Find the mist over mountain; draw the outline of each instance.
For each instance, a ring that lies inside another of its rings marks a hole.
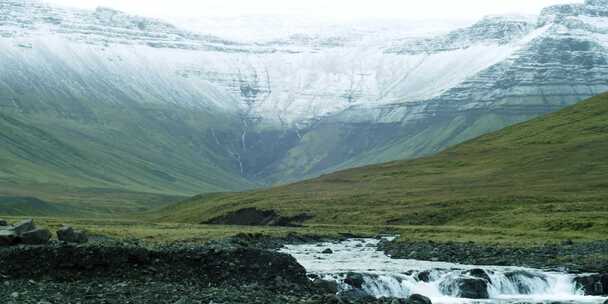
[[[104,188],[175,194],[238,190],[312,177],[344,168],[429,155],[476,136],[559,109],[608,90],[608,1],[588,0],[584,4],[562,5],[545,8],[540,16],[491,16],[465,27],[441,26],[420,32],[389,22],[329,28],[277,37],[224,37],[204,32],[204,26],[181,27],[165,21],[129,15],[109,8],[86,10],[57,7],[32,0],[9,0],[0,2],[0,144],[0,183],[4,193],[39,185],[70,185],[85,188]],[[273,26],[272,20],[260,20],[258,24]]]

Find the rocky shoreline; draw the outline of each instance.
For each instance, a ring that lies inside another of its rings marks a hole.
[[[564,242],[560,245],[550,245],[531,247],[515,247],[487,246],[470,243],[442,243],[430,242],[386,241],[380,243],[378,249],[393,258],[400,259],[410,259],[445,262],[472,265],[516,266],[572,273],[577,275],[574,282],[589,296],[608,296],[608,241],[599,241],[583,243],[576,243],[569,241]]]
[[[464,243],[448,242],[444,243],[397,240],[390,242],[381,242],[378,249],[384,252],[393,258],[404,259],[411,259],[446,262],[473,265],[517,266],[541,269],[563,271],[576,274],[587,273],[603,273],[608,272],[608,240],[582,243],[575,243],[567,240],[560,245],[550,245],[530,247],[512,247],[481,245],[473,243]]]
[[[374,299],[354,291],[338,293],[335,283],[310,278],[303,267],[291,256],[276,251],[284,245],[326,242],[336,242],[355,236],[347,235],[333,239],[311,235],[291,234],[282,238],[273,238],[258,234],[241,234],[236,236],[201,245],[174,244],[151,247],[135,242],[128,242],[106,239],[95,239],[85,244],[51,241],[46,245],[21,245],[0,247],[0,303],[14,304],[29,303],[43,304],[56,303],[172,303],[180,304],[197,303],[305,303],[313,304],[384,303],[388,304],[409,303],[429,304],[424,297],[415,296],[409,299]],[[600,242],[526,248],[486,247],[469,243],[450,243],[382,241],[378,249],[396,258],[430,260],[479,265],[509,265],[557,269],[580,273],[584,272],[605,273],[607,269],[600,258],[596,263],[585,262],[584,256],[606,253],[608,242]],[[581,276],[579,283],[591,294],[604,295],[608,293],[608,275],[596,275]]]
[[[310,280],[304,269],[292,256],[273,251],[286,242],[308,242],[322,240],[313,236],[290,236],[282,239],[268,238],[258,235],[240,235],[235,237],[200,245],[179,244],[158,246],[152,248],[136,243],[127,243],[109,239],[92,241],[86,244],[80,244],[52,241],[45,245],[21,245],[0,247],[0,303],[14,304],[31,303],[41,304],[56,303],[174,303],[178,304],[199,303],[273,303],[279,304],[302,303],[316,304],[327,303],[384,303],[388,304],[405,303],[404,299],[371,299],[367,297],[356,297],[351,294],[336,295],[335,287],[327,282]]]

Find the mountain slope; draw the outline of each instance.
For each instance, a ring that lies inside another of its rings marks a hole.
[[[339,113],[327,116],[304,136],[308,141],[290,149],[290,157],[281,161],[269,178],[286,179],[285,173],[308,177],[314,176],[316,172],[327,172],[386,161],[432,155],[450,146],[489,132],[557,110],[608,90],[608,29],[608,1],[587,1],[583,4],[561,5],[546,8],[536,21],[507,18],[487,18],[472,27],[428,40],[415,40],[401,47],[385,50],[405,57],[420,56],[423,61],[408,72],[408,77],[397,83],[404,88],[404,92],[416,92],[415,88],[431,89],[449,79],[465,76],[434,95],[410,98],[406,95],[398,94],[401,98],[391,104],[390,97],[383,105],[374,106],[357,104]],[[504,54],[500,58],[471,75],[461,75],[461,60],[452,61],[461,52],[469,53],[481,47],[480,58],[494,54]],[[330,145],[320,145],[328,129],[339,130],[340,134],[330,140]],[[429,66],[444,66],[450,67],[437,76]],[[309,147],[314,145],[322,147],[312,153]]]
[[[322,224],[371,225],[430,225],[481,226],[550,230],[587,230],[597,232],[608,232],[606,220],[608,211],[608,94],[604,94],[558,112],[501,130],[475,139],[449,149],[435,156],[409,161],[400,161],[343,171],[287,186],[251,192],[222,194],[198,197],[161,210],[156,214],[160,219],[169,221],[206,222],[240,209],[253,208],[277,211],[285,216],[307,213],[314,216],[309,222]]]
[[[50,6],[36,0],[7,0],[0,2],[0,184],[0,194],[11,196],[36,192],[45,201],[63,201],[55,194],[69,186],[76,197],[79,192],[153,193],[184,195],[206,192],[237,191],[262,185],[281,184],[352,167],[430,155],[468,139],[559,109],[608,90],[608,3],[604,0],[589,0],[582,4],[549,7],[537,18],[512,16],[488,17],[468,27],[438,34],[411,37],[380,22],[369,27],[344,26],[314,34],[305,32],[279,39],[234,41],[181,29],[164,21],[128,15],[111,9],[82,10]]]
[[[218,92],[211,86],[201,81],[188,81],[177,75],[161,75],[160,71],[166,66],[162,52],[143,43],[167,43],[183,34],[171,26],[154,20],[125,16],[114,11],[101,9],[92,14],[86,11],[50,8],[36,1],[7,1],[0,4],[0,106],[0,193],[11,195],[18,193],[36,193],[46,200],[61,201],[70,197],[57,197],[57,192],[69,185],[71,193],[94,193],[101,189],[113,189],[119,197],[128,192],[141,192],[185,195],[209,191],[239,190],[256,185],[243,177],[234,156],[226,153],[232,145],[239,146],[240,120],[231,98]],[[136,24],[138,31],[129,29]],[[165,36],[151,34],[162,32]],[[45,193],[39,189],[51,189]]]

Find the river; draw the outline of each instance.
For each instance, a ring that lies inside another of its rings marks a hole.
[[[309,274],[328,280],[336,280],[341,290],[353,288],[343,282],[348,272],[362,274],[364,281],[362,289],[369,294],[376,297],[390,297],[405,298],[412,294],[421,294],[430,298],[434,304],[441,303],[451,304],[460,303],[498,303],[502,304],[519,303],[603,303],[607,298],[587,296],[574,283],[575,275],[565,273],[518,267],[490,266],[473,266],[448,263],[401,259],[392,259],[377,249],[378,239],[352,239],[341,242],[297,245],[287,245],[280,251],[294,256],[300,264],[304,266]],[[488,299],[478,300],[466,299],[461,296],[468,291],[461,290],[463,280],[471,279],[475,280],[475,273],[485,273],[489,281],[482,293],[487,293]],[[321,253],[328,248],[334,253],[328,254]]]

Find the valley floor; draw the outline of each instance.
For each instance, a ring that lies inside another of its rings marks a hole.
[[[597,235],[561,234],[527,231],[514,231],[464,227],[394,226],[342,226],[316,225],[304,227],[256,227],[154,223],[125,219],[35,218],[36,225],[54,230],[64,223],[88,231],[91,242],[85,245],[69,245],[54,241],[49,246],[21,246],[0,248],[0,262],[4,266],[0,270],[0,302],[5,303],[285,303],[368,303],[372,302],[343,301],[320,287],[310,285],[303,269],[292,259],[269,249],[276,249],[287,243],[306,243],[342,239],[355,236],[375,236],[379,234],[400,234],[398,241],[383,243],[378,247],[395,257],[473,264],[515,265],[554,269],[563,268],[575,272],[591,271],[605,273],[608,268],[608,241]],[[381,299],[372,303],[403,303],[392,299]],[[9,217],[8,222],[20,221],[21,217]]]
[[[608,241],[605,234],[571,230],[564,232],[459,226],[399,226],[333,225],[310,225],[298,227],[237,226],[185,224],[181,223],[160,223],[129,219],[86,219],[40,217],[34,218],[37,225],[56,231],[61,225],[65,224],[87,231],[94,241],[116,240],[130,244],[145,246],[181,245],[188,244],[196,246],[236,236],[253,235],[258,242],[254,246],[268,248],[277,244],[266,242],[270,239],[297,239],[303,237],[338,239],[351,236],[370,237],[381,235],[399,235],[398,240],[385,245],[381,248],[393,257],[426,260],[437,259],[442,261],[476,265],[515,265],[539,268],[566,268],[574,272],[603,272],[608,270]],[[25,217],[3,217],[10,222],[15,222]]]

